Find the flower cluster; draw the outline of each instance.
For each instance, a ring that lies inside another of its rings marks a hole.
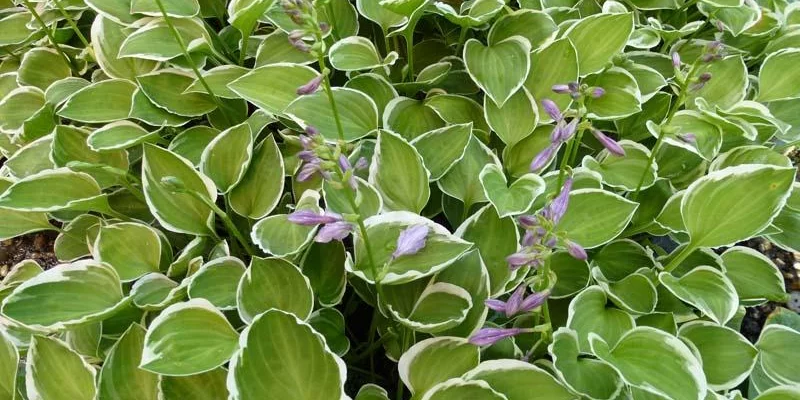
[[[299,28],[290,32],[288,38],[293,47],[303,52],[312,53],[323,51],[326,44],[320,39],[330,31],[330,24],[318,21],[316,9],[310,0],[283,0],[281,4],[285,12]]]
[[[328,144],[316,128],[310,126],[305,129],[305,134],[299,135],[299,141],[303,148],[297,155],[303,163],[297,176],[297,180],[301,182],[306,181],[316,174],[319,174],[337,188],[345,183],[354,190],[358,187],[354,172],[368,167],[368,160],[362,156],[353,166],[340,147]]]

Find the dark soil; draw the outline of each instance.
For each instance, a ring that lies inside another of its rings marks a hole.
[[[55,238],[57,237],[57,233],[53,231],[46,231],[48,232],[35,233],[22,236],[0,242],[0,278],[4,277],[12,266],[26,259],[32,259],[38,262],[44,269],[48,269],[59,263],[53,251]]]

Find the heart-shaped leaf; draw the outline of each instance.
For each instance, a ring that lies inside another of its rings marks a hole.
[[[494,164],[487,164],[481,172],[479,178],[484,190],[486,196],[495,208],[501,218],[520,214],[525,212],[530,209],[535,199],[545,191],[545,182],[539,175],[533,174],[526,174],[519,178],[509,186],[501,168]]]
[[[502,107],[506,102],[523,84],[528,75],[528,71],[530,67],[530,56],[531,46],[527,39],[520,36],[515,36],[489,46],[485,46],[475,39],[471,39],[465,43],[463,59],[468,72],[475,83],[482,88],[498,107]]]

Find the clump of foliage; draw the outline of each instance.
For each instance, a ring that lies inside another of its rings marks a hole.
[[[0,399],[358,399],[486,400],[563,399],[800,399],[800,323],[794,313],[775,313],[754,345],[738,331],[746,307],[786,299],[783,278],[767,257],[735,243],[763,236],[785,249],[800,250],[800,190],[787,151],[800,137],[800,8],[786,0],[49,0],[0,0],[0,239],[43,230],[58,231],[54,252],[62,264],[46,270],[32,260],[15,265],[0,284]]]

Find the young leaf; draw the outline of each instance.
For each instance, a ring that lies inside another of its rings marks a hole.
[[[498,107],[502,107],[506,102],[524,83],[530,68],[530,56],[531,46],[527,39],[520,36],[515,36],[487,47],[482,45],[478,40],[471,39],[465,44],[463,58],[468,72],[475,83],[482,88]]]
[[[95,398],[96,394],[95,378],[96,374],[95,369],[87,363],[64,343],[56,339],[36,335],[31,340],[31,344],[27,356],[25,371],[25,389],[28,398],[35,399],[72,400],[91,400]]]
[[[479,360],[479,348],[469,343],[465,339],[452,337],[440,337],[424,340],[416,344],[403,354],[398,363],[400,378],[403,382],[415,396],[421,397],[438,383],[448,379],[458,377],[478,366]]]
[[[158,396],[158,375],[152,373],[139,368],[142,352],[144,348],[144,339],[146,331],[141,325],[133,323],[111,348],[100,372],[98,386],[98,398],[111,398],[123,400],[133,400],[137,399],[148,400],[156,400]]]
[[[242,123],[222,132],[211,141],[202,153],[200,164],[200,171],[211,179],[222,194],[227,193],[241,181],[247,170],[253,155],[253,135],[248,124]]]
[[[267,310],[276,309],[290,313],[305,321],[312,311],[314,303],[313,293],[308,279],[300,271],[297,267],[288,261],[278,258],[260,258],[254,257],[239,283],[236,295],[239,315],[245,323],[251,323],[256,316]],[[268,285],[272,287],[268,292],[263,289]]]
[[[400,210],[416,212],[421,212],[427,203],[430,195],[430,190],[428,184],[430,173],[425,169],[422,158],[415,148],[399,136],[387,131],[379,131],[378,140],[370,167],[369,181],[381,193],[386,207],[390,210]]]
[[[497,211],[500,218],[521,214],[530,209],[536,198],[544,192],[545,188],[545,183],[543,179],[537,175],[533,174],[527,174],[519,178],[509,186],[505,176],[501,168],[494,164],[487,164],[481,172],[479,178],[485,194]]]

